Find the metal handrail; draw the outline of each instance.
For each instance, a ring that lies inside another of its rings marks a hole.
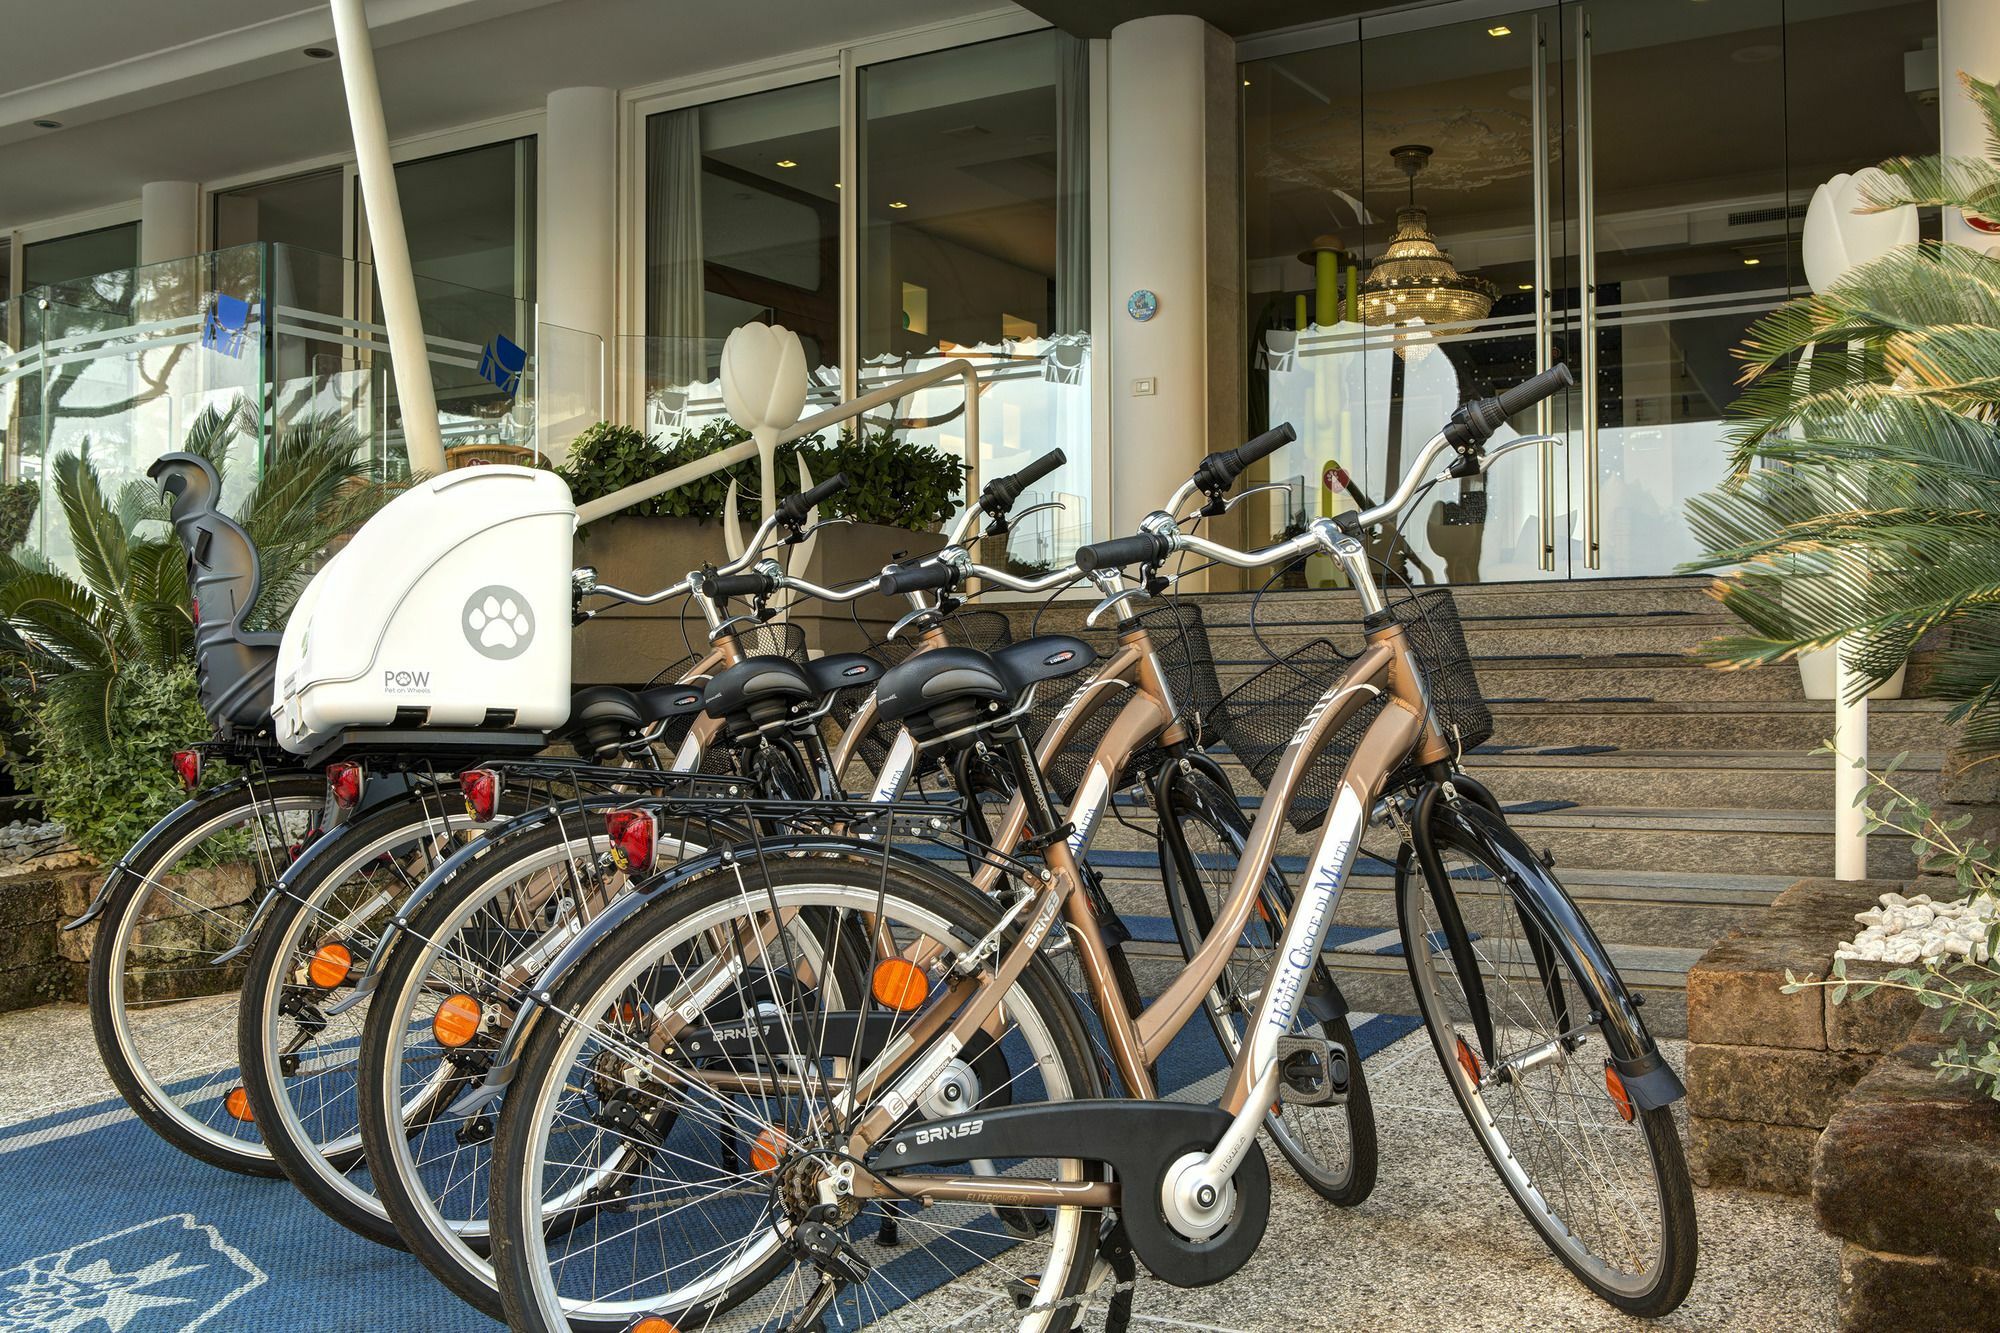
[[[920,390],[952,378],[962,378],[966,386],[966,495],[977,495],[979,438],[977,368],[965,358],[954,358],[939,365],[881,387],[795,423],[778,435],[780,444],[808,436]],[[613,514],[672,489],[759,456],[755,441],[746,441],[579,506],[576,513],[579,527]],[[775,504],[775,497],[766,497],[766,507]]]

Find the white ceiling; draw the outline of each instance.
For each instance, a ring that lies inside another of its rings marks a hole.
[[[11,40],[0,44],[0,226],[17,226],[135,199],[143,182],[164,179],[214,180],[352,150],[337,63],[305,58],[302,47],[332,44],[331,18],[325,6],[245,0],[33,0],[33,21],[10,22]],[[637,86],[992,11],[997,0],[596,0],[368,0],[391,137],[400,139],[541,107],[549,90],[571,86]],[[59,119],[61,130],[36,129],[37,118]]]

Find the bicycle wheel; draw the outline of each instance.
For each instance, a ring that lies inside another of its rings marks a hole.
[[[1316,1021],[1310,1006],[1337,998],[1337,987],[1323,963],[1316,966],[1292,1029],[1293,1035],[1316,1037],[1344,1055],[1347,1089],[1345,1103],[1307,1107],[1280,1101],[1266,1121],[1266,1132],[1301,1179],[1321,1196],[1340,1206],[1356,1206],[1371,1194],[1377,1175],[1377,1137],[1365,1070],[1344,1012]],[[1179,842],[1160,849],[1170,911],[1185,956],[1193,958],[1227,898],[1248,837],[1249,825],[1232,794],[1200,774],[1180,774],[1173,781],[1161,819],[1161,838]],[[1234,1061],[1254,1014],[1290,913],[1292,897],[1283,875],[1274,867],[1269,871],[1235,954],[1205,998],[1203,1009],[1228,1059]]]
[[[361,1158],[357,1085],[359,1045],[368,1003],[336,1015],[326,1010],[362,976],[370,952],[405,898],[451,850],[457,834],[477,828],[461,811],[448,813],[439,794],[428,792],[360,816],[331,835],[339,839],[296,878],[262,930],[247,965],[238,1025],[238,1054],[250,1107],[280,1168],[322,1211],[362,1236],[400,1249],[402,1241],[378,1199]]]
[[[1399,876],[1397,899],[1403,946],[1421,1011],[1451,1089],[1507,1190],[1552,1251],[1601,1298],[1632,1314],[1654,1318],[1678,1307],[1693,1280],[1697,1238],[1690,1181],[1671,1109],[1638,1110],[1610,1070],[1608,1048],[1590,1018],[1590,1004],[1551,938],[1517,908],[1503,873],[1472,843],[1441,827],[1434,836],[1446,878],[1441,884],[1406,869]],[[1449,911],[1462,921],[1472,963],[1463,970],[1453,957]],[[1481,1000],[1491,1017],[1492,1046],[1485,1049],[1472,1015]]]
[[[86,989],[95,1041],[115,1088],[140,1119],[175,1147],[209,1164],[246,1174],[276,1176],[280,1171],[247,1114],[231,1044],[244,969],[240,962],[216,967],[211,960],[239,942],[264,892],[309,838],[325,801],[324,777],[292,774],[207,793],[171,817],[174,822],[143,853],[117,869],[93,945]]]
[[[487,1187],[494,1108],[483,1107],[474,1115],[454,1114],[449,1103],[482,1079],[509,1026],[522,990],[580,924],[623,888],[622,874],[599,859],[608,840],[574,821],[499,839],[492,851],[472,863],[414,913],[384,964],[364,1028],[360,1059],[361,1133],[374,1189],[407,1246],[456,1294],[497,1319],[503,1315],[488,1255]],[[677,860],[728,834],[704,831],[698,844],[688,828],[669,823],[660,854]],[[468,1035],[438,1021],[476,1011],[477,1030]],[[429,1091],[441,1082],[451,1091],[439,1099]],[[444,1109],[422,1114],[435,1100]]]
[[[943,997],[942,969],[995,929],[997,910],[959,882],[885,868],[861,850],[851,857],[751,861],[699,879],[640,910],[562,983],[529,1037],[497,1130],[492,1181],[493,1255],[511,1329],[603,1333],[654,1325],[705,1327],[729,1310],[746,1327],[803,1326],[820,1298],[837,1297],[826,1324],[864,1325],[929,1285],[959,1277],[1016,1295],[1019,1327],[1058,1333],[1074,1321],[1095,1252],[1099,1215],[1079,1206],[1036,1213],[954,1201],[894,1210],[899,1242],[883,1245],[883,1207],[841,1195],[818,1219],[831,1229],[818,1261],[799,1255],[787,1239],[823,1201],[820,1185],[845,1157],[843,1127],[876,1104],[875,1094],[848,1108],[838,1090],[857,1067],[865,1071]],[[952,1058],[904,1117],[935,1117],[993,1105],[1097,1096],[1097,1076],[1075,1010],[1039,958],[1003,996],[998,1044]],[[985,1167],[1033,1178],[1090,1179],[1092,1163],[1040,1160]],[[915,984],[905,970],[880,1001],[878,963],[907,956],[928,959]],[[648,1044],[657,1014],[686,1017],[661,1060]],[[590,1215],[559,1235],[558,1221],[580,1208]],[[846,1281],[823,1288],[824,1272],[848,1265]]]

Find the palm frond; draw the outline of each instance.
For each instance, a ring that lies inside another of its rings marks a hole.
[[[80,455],[66,454],[55,460],[56,488],[83,580],[94,597],[121,618],[129,611],[126,585],[129,572],[126,532],[104,498],[95,468]]]

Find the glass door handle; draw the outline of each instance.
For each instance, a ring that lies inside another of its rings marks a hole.
[[[1581,360],[1582,453],[1581,474],[1586,569],[1601,569],[1601,520],[1599,486],[1599,441],[1598,362],[1594,178],[1594,111],[1592,103],[1592,42],[1589,11],[1580,7],[1576,15],[1577,140],[1579,223],[1579,289]]]
[[[1533,178],[1535,365],[1538,372],[1553,362],[1552,312],[1551,203],[1549,155],[1547,38],[1542,14],[1536,14],[1532,21],[1531,119]],[[1537,489],[1538,499],[1538,568],[1552,573],[1557,567],[1554,467],[1553,443],[1543,442],[1538,451]],[[1536,406],[1536,434],[1546,437],[1552,432],[1553,402],[1546,398]]]

